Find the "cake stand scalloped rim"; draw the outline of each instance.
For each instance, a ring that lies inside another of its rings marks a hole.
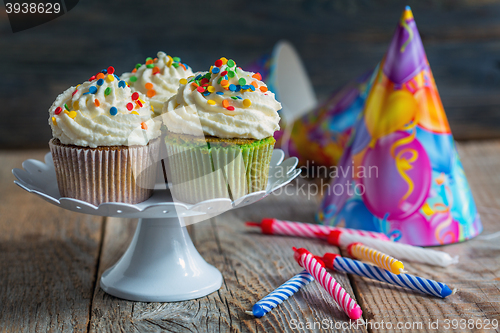
[[[11,171],[17,179],[13,182],[28,192],[38,195],[43,199],[55,205],[69,210],[93,215],[129,218],[147,218],[196,217],[200,218],[204,215],[215,215],[234,208],[239,208],[253,203],[265,197],[274,191],[288,184],[300,174],[301,170],[296,168],[298,160],[295,156],[284,160],[284,152],[280,149],[274,149],[270,164],[270,173],[266,190],[250,193],[233,201],[227,198],[212,199],[195,204],[174,202],[167,189],[155,189],[153,196],[146,201],[136,204],[130,204],[114,202],[103,203],[98,206],[73,198],[60,197],[58,189],[52,157],[50,152],[45,155],[44,162],[32,159],[25,160],[22,164],[23,169],[16,168]],[[281,166],[281,172],[276,168]]]
[[[251,193],[232,202],[228,199],[212,199],[192,205],[173,201],[168,189],[160,190],[156,189],[150,199],[134,205],[121,203],[103,203],[97,207],[77,199],[60,197],[51,153],[45,154],[45,162],[29,159],[22,163],[23,169],[12,169],[13,173],[17,179],[15,183],[28,192],[33,193],[53,204],[69,210],[94,215],[130,218],[140,218],[132,241],[120,259],[103,273],[100,279],[100,286],[105,292],[114,296],[134,301],[155,302],[183,301],[201,297],[217,290],[221,287],[223,280],[222,274],[213,266],[207,263],[200,255],[189,236],[184,218],[188,218],[192,223],[212,217],[228,210],[252,204],[295,179],[300,173],[301,169],[296,169],[299,160],[294,157],[284,160],[283,150],[275,149],[271,159],[267,190]]]

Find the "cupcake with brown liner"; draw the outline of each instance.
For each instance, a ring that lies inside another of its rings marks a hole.
[[[132,71],[121,75],[121,79],[127,82],[132,90],[139,92],[145,95],[150,99],[150,103],[156,113],[161,113],[164,103],[171,97],[176,94],[180,79],[194,75],[191,69],[187,64],[181,62],[180,57],[172,57],[164,52],[159,51],[155,59],[147,57],[144,64],[138,63]]]
[[[85,201],[97,206],[104,202],[121,202],[134,204],[148,199],[152,194],[155,180],[159,146],[160,122],[153,120],[153,112],[147,98],[140,93],[131,91],[125,81],[119,79],[114,73],[113,67],[109,67],[78,86],[69,88],[57,97],[49,110],[49,123],[52,129],[53,138],[49,143],[55,167],[59,190],[62,197],[69,197]]]
[[[173,196],[178,200],[191,203],[217,198],[228,198],[235,200],[251,192],[266,190],[268,173],[275,141],[273,137],[274,132],[279,129],[279,116],[277,111],[281,109],[281,104],[277,102],[274,95],[260,79],[260,74],[247,72],[236,66],[235,61],[222,58],[215,62],[208,72],[200,72],[187,79],[181,79],[177,94],[165,103],[162,116],[168,130],[165,140],[168,152]]]

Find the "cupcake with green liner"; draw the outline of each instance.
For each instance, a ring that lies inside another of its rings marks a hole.
[[[97,206],[104,202],[114,202],[137,203],[145,200],[151,196],[154,185],[160,140],[160,122],[153,119],[153,113],[147,98],[140,93],[131,91],[126,82],[114,75],[114,67],[109,67],[78,86],[71,87],[59,95],[49,110],[49,123],[52,129],[53,137],[49,144],[54,162],[58,185],[61,196],[74,198],[85,201]]]
[[[266,189],[270,162],[275,142],[273,135],[279,128],[279,116],[277,111],[281,109],[281,104],[276,100],[274,95],[261,80],[260,74],[247,72],[236,66],[235,61],[222,58],[215,62],[208,72],[200,72],[187,79],[181,79],[177,93],[164,104],[162,118],[168,130],[165,140],[168,153],[172,186],[172,193],[177,200],[192,203],[215,198],[228,198],[235,200],[249,193]]]
[[[139,92],[147,96],[150,100],[151,105],[157,114],[161,113],[164,102],[174,95],[175,95],[179,84],[179,80],[193,75],[191,68],[187,65],[181,62],[180,57],[172,57],[161,51],[157,53],[157,58],[147,58],[144,64],[138,63],[131,72],[122,74],[121,79],[127,82],[132,90]]]

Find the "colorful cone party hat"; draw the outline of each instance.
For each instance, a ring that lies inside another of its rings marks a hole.
[[[276,148],[282,148],[288,156],[298,157],[300,165],[317,166],[336,166],[349,140],[352,128],[363,109],[375,72],[370,70],[341,88],[334,91],[325,102],[318,104],[310,81],[299,55],[291,44],[286,41],[281,41],[276,44],[271,52],[265,54],[246,67],[253,72],[259,72],[270,89],[275,92],[277,99],[282,103],[283,109],[279,112],[282,118],[280,124],[281,129],[274,134],[276,141]]]
[[[296,156],[292,148],[289,144],[291,134],[294,122],[303,115],[318,104],[311,82],[299,55],[291,43],[285,40],[281,40],[275,45],[271,51],[261,56],[255,61],[245,67],[248,71],[260,73],[263,81],[267,84],[268,88],[275,93],[276,97],[282,104],[282,110],[278,111],[281,117],[280,125],[280,129],[273,134],[276,140],[275,148],[282,148],[287,156]]]
[[[248,71],[260,73],[269,90],[273,91],[278,99],[282,104],[283,108],[280,113],[283,123],[290,123],[301,116],[310,109],[317,105],[317,100],[309,78],[299,55],[291,43],[287,41],[283,40],[276,43],[271,52],[264,54],[255,61],[245,67]]]
[[[311,167],[318,166],[333,166],[337,165],[351,136],[352,129],[364,107],[367,96],[374,77],[372,69],[332,93],[326,101],[312,109],[301,117],[297,119],[291,124],[287,124],[287,129],[292,128],[288,141],[283,137],[281,144],[282,149],[288,151],[290,156],[299,157],[299,164]]]
[[[408,6],[404,11],[388,50],[378,69],[367,98],[364,110],[354,126],[351,137],[337,169],[337,177],[333,180],[321,205],[317,218],[324,224],[333,225],[344,222],[346,227],[383,232],[397,241],[420,246],[431,246],[459,242],[476,236],[483,230],[470,189],[463,170],[435,83],[411,10]]]

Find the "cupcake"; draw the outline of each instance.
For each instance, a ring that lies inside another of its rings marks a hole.
[[[177,57],[172,57],[163,52],[158,52],[156,59],[147,58],[144,64],[137,64],[131,73],[126,73],[122,74],[121,79],[127,82],[132,90],[146,95],[149,99],[154,111],[158,113],[162,111],[163,104],[172,96],[176,94],[179,80],[193,75],[191,68],[185,64],[181,63],[181,59]]]
[[[165,140],[170,170],[169,179],[172,183],[172,194],[176,199],[184,202],[193,203],[215,198],[228,198],[235,200],[249,193],[266,189],[270,163],[275,141],[272,134],[279,129],[279,116],[277,111],[281,109],[281,104],[276,100],[274,95],[261,80],[261,75],[247,72],[236,66],[235,61],[222,58],[215,62],[208,72],[200,72],[187,79],[181,79],[177,94],[169,99],[164,105],[162,118],[168,130]]]
[[[57,97],[49,110],[49,123],[52,129],[53,137],[49,143],[54,162],[58,185],[61,196],[75,198],[97,206],[104,202],[121,202],[134,204],[145,200],[151,196],[156,174],[157,156],[159,148],[160,122],[152,119],[153,113],[147,98],[139,92],[132,92],[126,83],[115,75],[113,67],[109,67],[78,86],[69,88]]]

